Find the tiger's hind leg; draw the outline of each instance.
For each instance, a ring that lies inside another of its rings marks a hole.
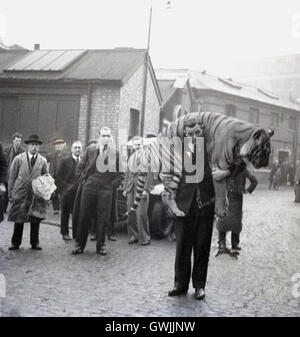
[[[224,179],[220,181],[213,179],[213,181],[215,192],[215,212],[218,217],[223,218],[228,214],[228,203],[226,187],[226,179]]]

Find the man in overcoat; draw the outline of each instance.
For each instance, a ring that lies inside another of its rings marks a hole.
[[[65,150],[66,144],[65,140],[58,138],[56,138],[53,143],[54,151],[50,152],[46,157],[47,161],[49,164],[49,171],[50,175],[54,178],[56,185],[57,174],[62,158],[70,154]],[[53,194],[51,198],[52,203],[53,207],[53,213],[58,215],[60,207],[60,192],[59,187]]]
[[[4,217],[4,208],[3,201],[4,195],[6,192],[6,186],[5,186],[7,182],[7,163],[4,154],[2,145],[0,142],[0,222],[3,221]]]
[[[230,253],[227,248],[226,243],[226,233],[231,230],[231,243],[232,249],[237,256],[237,251],[241,250],[239,245],[240,239],[240,235],[243,226],[242,222],[243,214],[243,194],[249,193],[250,194],[254,191],[258,183],[256,177],[248,170],[244,161],[239,162],[241,163],[235,164],[234,173],[227,181],[227,196],[229,204],[228,215],[222,219],[218,219],[216,226],[218,230],[219,234],[219,254],[224,253]],[[246,180],[250,180],[250,184],[246,189]]]
[[[8,194],[11,201],[11,207],[9,212],[8,221],[14,222],[14,230],[11,242],[12,244],[9,250],[18,250],[22,241],[24,222],[30,222],[31,224],[30,241],[32,250],[41,250],[39,243],[39,233],[40,219],[29,217],[28,212],[33,198],[32,183],[33,180],[40,176],[48,173],[47,162],[45,158],[39,154],[39,147],[42,143],[38,135],[33,135],[29,136],[25,143],[27,146],[26,152],[20,154],[13,160],[9,175],[8,188]]]

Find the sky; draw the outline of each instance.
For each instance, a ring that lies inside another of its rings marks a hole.
[[[150,49],[151,60],[155,68],[186,68],[194,70],[205,70],[213,74],[227,75],[228,69],[236,63],[262,57],[300,53],[300,0],[170,0],[172,8],[166,9],[167,0],[152,0],[152,19]],[[33,48],[34,43],[39,43],[42,49],[100,49],[120,47],[146,48],[149,23],[151,0],[15,0],[0,0],[0,36],[6,45],[19,44],[29,49]]]

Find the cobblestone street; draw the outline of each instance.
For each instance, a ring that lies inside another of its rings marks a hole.
[[[167,240],[152,240],[151,246],[128,245],[126,233],[117,233],[118,242],[107,242],[108,255],[103,257],[95,254],[95,243],[89,241],[85,254],[75,257],[70,254],[74,243],[66,243],[62,240],[57,226],[41,223],[40,242],[43,248],[42,252],[30,251],[28,225],[25,227],[22,250],[18,252],[8,252],[13,224],[5,222],[0,224],[0,272],[6,277],[6,298],[0,298],[0,316],[233,316],[300,316],[300,298],[294,298],[292,294],[293,285],[292,276],[300,271],[300,204],[295,204],[293,191],[289,186],[278,191],[258,190],[244,199],[244,227],[241,237],[242,251],[237,261],[226,254],[215,258],[217,247],[217,234],[214,230],[205,301],[196,301],[192,296],[194,290],[190,287],[187,297],[171,298],[167,296],[167,291],[173,286],[175,243]]]

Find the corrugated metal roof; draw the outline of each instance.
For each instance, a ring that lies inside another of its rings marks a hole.
[[[0,50],[0,77],[4,68],[5,70],[8,66],[9,67],[25,56],[28,52],[27,50]]]
[[[23,58],[10,67],[9,67],[3,71],[62,71],[84,54],[85,50],[53,50],[49,51],[37,50],[29,53]]]
[[[299,107],[295,104],[283,98],[248,84],[233,81],[232,79],[222,79],[216,76],[209,74],[206,72],[193,71],[186,69],[158,69],[155,70],[158,81],[165,80],[176,80],[176,78],[181,77],[185,74],[188,76],[192,88],[199,89],[208,89],[231,95],[254,100],[267,104],[271,104],[276,106],[299,111]]]
[[[32,55],[32,52],[19,52],[21,57],[17,57],[17,54],[9,51],[0,53],[0,79],[31,80],[99,80],[124,81],[131,76],[134,72],[145,60],[145,50],[123,48],[121,49],[95,50],[88,50],[70,66],[60,71],[55,71],[51,72],[34,70],[28,71],[14,71],[14,64],[24,61],[28,55]],[[48,51],[39,51],[41,52],[45,52],[44,57],[46,56]],[[4,71],[2,70],[10,68],[10,71]],[[50,51],[53,52],[57,52],[57,56],[59,51]],[[22,56],[25,56],[23,60],[21,60]]]

